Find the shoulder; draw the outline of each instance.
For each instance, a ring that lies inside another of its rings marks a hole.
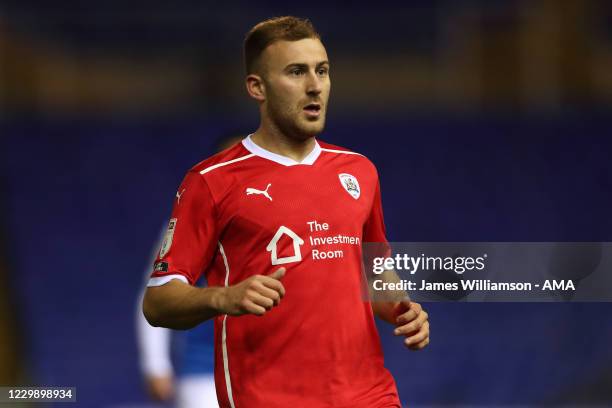
[[[338,159],[343,159],[359,165],[363,165],[365,167],[369,170],[377,174],[377,170],[376,167],[372,161],[364,155],[346,148],[328,143],[318,140],[318,142],[321,148],[321,155],[337,156]]]
[[[320,140],[317,140],[317,142],[321,148],[322,151],[334,154],[341,154],[354,155],[364,157],[366,157],[360,153],[352,151],[346,148],[336,145],[331,144]]]
[[[239,142],[233,146],[226,149],[198,163],[189,170],[189,173],[204,175],[212,174],[220,172],[254,156],[254,155],[245,148],[242,143]]]
[[[242,143],[238,143],[196,164],[188,170],[179,189],[179,196],[183,190],[196,190],[204,196],[209,195],[214,199],[231,185],[232,172],[239,166],[243,164],[254,155],[245,148]]]

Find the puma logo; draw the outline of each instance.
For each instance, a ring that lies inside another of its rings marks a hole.
[[[187,189],[183,189],[179,194],[178,190],[176,194],[177,202],[179,205],[180,203],[180,199],[182,195],[183,195],[186,190]]]
[[[246,195],[259,194],[263,195],[271,201],[272,201],[272,199],[270,195],[268,194],[268,190],[271,185],[271,183],[268,183],[266,189],[264,190],[259,190],[254,188],[248,187],[246,190]]]

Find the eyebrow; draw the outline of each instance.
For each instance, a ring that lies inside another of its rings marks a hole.
[[[306,69],[308,68],[308,64],[304,63],[291,63],[285,67],[285,70],[287,70],[291,68],[295,68]],[[325,60],[325,61],[320,62],[315,66],[318,68],[324,65],[329,65],[329,61]]]

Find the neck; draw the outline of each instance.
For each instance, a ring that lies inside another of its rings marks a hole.
[[[290,158],[298,162],[302,162],[305,157],[314,149],[316,143],[314,136],[302,140],[290,137],[284,134],[276,127],[266,126],[262,123],[255,133],[251,135],[251,140],[260,147],[271,152]]]

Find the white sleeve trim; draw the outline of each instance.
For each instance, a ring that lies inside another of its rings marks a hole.
[[[162,286],[169,282],[170,281],[176,279],[180,280],[187,284],[189,284],[189,283],[186,277],[182,275],[178,274],[171,274],[173,275],[169,275],[160,277],[154,277],[150,278],[148,284],[147,282],[147,287],[153,287]]]

